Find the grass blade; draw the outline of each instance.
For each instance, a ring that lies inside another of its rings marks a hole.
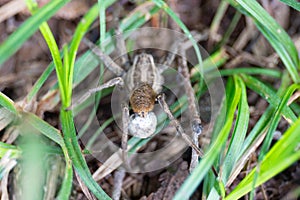
[[[0,105],[2,106],[13,113],[16,114],[18,113],[16,109],[13,101],[8,97],[1,92],[0,93]]]
[[[268,76],[276,78],[280,78],[282,75],[282,74],[279,70],[269,69],[253,67],[248,67],[242,68],[244,67],[238,67],[240,68],[228,69],[224,69],[220,70],[221,77],[222,76],[230,76],[235,74],[239,74],[244,73],[242,74],[257,75],[261,75]]]
[[[57,198],[59,200],[66,200],[70,199],[72,185],[73,183],[73,171],[70,158],[68,157],[67,157],[66,161],[65,174],[62,185],[59,191]],[[66,150],[64,151],[65,157],[69,155],[67,155],[67,151]]]
[[[52,1],[40,9],[35,15],[31,17],[27,20],[13,33],[9,36],[9,38],[2,43],[0,47],[0,68],[5,61],[20,48],[27,39],[36,32],[40,25],[47,20],[57,12],[60,8],[66,4],[70,0],[55,0],[57,1]]]
[[[298,52],[293,42],[289,36],[285,31],[260,5],[257,1],[253,0],[238,0],[234,1],[232,0],[228,0],[231,4],[234,7],[246,15],[250,16],[254,21],[258,28],[264,35],[279,55],[285,66],[288,70],[294,82],[297,83],[300,81],[299,74],[296,72],[299,68],[299,63]]]
[[[225,159],[224,160],[222,169],[223,169],[222,175],[222,179],[224,183],[226,183],[231,172],[236,162],[241,151],[242,145],[246,135],[248,127],[249,117],[250,115],[249,108],[247,100],[247,96],[246,89],[245,85],[241,79],[237,77],[238,84],[240,85],[241,89],[241,97],[238,108],[238,111],[235,124],[236,124],[233,131],[232,136]]]
[[[63,66],[60,54],[59,49],[56,42],[51,30],[47,23],[48,22],[44,22],[40,25],[39,29],[43,36],[49,48],[51,55],[53,59],[54,64],[56,68],[56,72],[58,73],[57,78],[58,76],[58,81],[60,88],[62,94],[64,94],[66,89],[59,83],[61,83],[65,80],[59,80],[62,79],[63,78],[62,73],[63,75]],[[27,6],[34,17],[36,15],[34,14],[38,12],[38,7],[37,3],[30,0],[27,0],[26,2]],[[65,99],[67,97],[63,96],[62,97],[62,99]]]
[[[240,100],[241,90],[237,83],[235,78],[234,85],[231,81],[227,83],[226,92],[230,91],[229,88],[235,88],[231,94],[230,98],[232,101],[227,101],[229,98],[225,98],[228,103],[227,107],[228,112],[227,114],[225,123],[219,134],[216,139],[210,146],[208,150],[198,165],[184,183],[176,194],[174,200],[188,199],[192,194],[206,175],[209,170],[219,155],[219,153],[225,143],[231,128],[236,108]]]
[[[26,120],[26,123],[30,124],[36,129],[51,140],[61,146],[64,146],[64,142],[60,131],[56,129],[46,122],[41,119],[35,115],[31,113],[27,113],[23,112],[22,114],[21,112],[22,118],[25,122]]]
[[[299,144],[300,142],[300,118],[298,118],[296,122],[286,131],[282,137],[273,147],[262,160],[258,174],[257,180],[255,183],[255,187],[257,187],[289,166],[300,158]],[[246,176],[243,180],[225,199],[237,199],[241,197],[247,193],[252,189],[252,185],[258,168],[254,168],[250,174]],[[299,85],[293,85],[289,87],[288,91],[283,98],[277,110],[277,116],[280,116],[280,114],[283,110],[289,98],[294,91],[300,87]]]
[[[72,161],[75,169],[80,176],[82,180],[98,199],[104,199],[102,200],[110,199],[110,198],[102,189],[98,184],[93,178],[90,172],[82,153],[77,141],[76,132],[73,120],[71,111],[66,111],[62,110],[61,113],[62,128],[63,132],[65,135],[64,140],[65,138],[65,143],[69,154]]]
[[[9,152],[10,158],[19,158],[21,156],[21,152],[19,148],[18,150],[18,147],[13,145],[4,143],[5,142],[0,142],[0,158],[1,158],[6,155],[8,151]]]
[[[297,10],[300,11],[300,3],[294,0],[279,0],[282,2],[286,4],[291,7],[292,7]]]
[[[269,87],[254,77],[243,74],[241,76],[244,81],[249,88],[256,92],[260,95],[266,100],[274,107],[277,107],[280,103],[280,99],[276,93]],[[285,119],[291,124],[291,123],[296,121],[298,119],[289,107],[285,105],[285,106],[282,113]]]

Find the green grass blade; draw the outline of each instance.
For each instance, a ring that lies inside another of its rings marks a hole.
[[[239,155],[247,132],[250,113],[248,104],[247,100],[247,96],[245,84],[243,82],[240,78],[237,78],[238,84],[240,85],[241,91],[241,98],[238,107],[238,111],[236,119],[235,125],[230,142],[223,164],[222,171],[223,169],[222,175],[222,179],[224,183],[226,183],[231,172],[237,160]]]
[[[296,122],[286,131],[282,137],[273,147],[262,160],[255,185],[255,187],[260,185],[280,172],[292,164],[300,158],[299,144],[300,142],[300,118],[298,118]],[[257,167],[251,171],[252,172],[243,179],[243,181],[224,199],[237,199],[241,197],[250,191],[257,172]],[[300,85],[293,85],[289,87],[289,88],[278,107],[276,115],[279,117],[281,112],[284,108],[289,98],[296,89],[299,89]],[[276,123],[276,119],[274,123]]]
[[[275,111],[275,107],[271,105],[269,105],[269,106],[265,111],[258,121],[255,125],[254,127],[248,135],[243,145],[243,150],[242,148],[240,156],[241,155],[245,152],[245,150],[249,148],[252,142],[261,134],[265,132],[265,131],[270,125],[271,120]],[[291,81],[289,77],[288,73],[284,72],[281,79],[281,85],[276,94],[280,96],[286,91]]]
[[[293,84],[295,85],[291,85],[286,92],[282,101],[278,106],[271,121],[270,126],[267,133],[260,151],[258,159],[258,163],[256,172],[254,176],[253,183],[253,188],[250,196],[253,196],[254,194],[254,187],[257,181],[259,172],[262,159],[264,158],[268,151],[271,144],[273,138],[273,134],[275,131],[277,127],[281,117],[281,112],[285,104],[286,106],[287,102],[294,91],[298,88],[299,88],[299,85]]]
[[[223,76],[230,76],[235,74],[239,74],[244,73],[242,74],[257,75],[262,75],[276,78],[280,78],[282,75],[282,73],[278,70],[273,69],[269,69],[253,67],[244,67],[246,68],[238,67],[240,68],[228,69],[223,69],[219,71],[222,77]]]
[[[81,150],[77,141],[76,132],[72,115],[71,111],[66,111],[62,109],[61,112],[60,118],[61,118],[62,125],[62,129],[65,137],[64,136],[66,146],[74,167],[77,172],[82,180],[85,184],[92,192],[98,199],[110,199],[110,198],[102,189],[94,179],[93,179],[85,160],[81,152]]]
[[[21,150],[16,146],[2,142],[0,142],[0,158],[2,158],[9,150],[10,152],[10,158],[19,158],[21,155]]]
[[[63,73],[63,65],[60,54],[59,49],[55,40],[54,36],[51,31],[50,28],[46,22],[43,22],[40,26],[39,28],[46,42],[51,54],[56,70],[57,74],[58,81],[61,93],[61,94],[66,94],[65,93],[66,88],[64,88],[64,84],[61,84],[66,80],[62,79],[64,78]],[[30,0],[26,0],[26,2],[27,6],[34,17],[36,12],[38,12],[38,7],[37,3]],[[63,95],[62,96],[63,101],[66,97]]]
[[[266,29],[263,24],[261,24],[257,23],[257,26],[260,31],[261,32],[263,33],[273,47],[276,51],[280,57],[285,66],[289,72],[292,78],[295,83],[299,82],[299,75],[297,72],[297,64],[294,63],[297,61],[293,62],[293,58],[291,56],[291,51],[290,53],[289,49],[285,48],[285,44],[278,41],[274,35],[267,30]]]
[[[226,142],[229,133],[231,129],[232,123],[234,118],[234,114],[237,106],[240,100],[241,90],[235,79],[234,84],[228,84],[226,88],[226,92],[230,91],[229,88],[234,91],[230,97],[233,101],[228,101],[228,107],[227,105],[228,111],[225,123],[219,134],[216,139],[211,145],[198,165],[191,174],[186,180],[175,195],[174,200],[179,200],[188,199],[193,193],[203,179],[207,174],[207,173],[215,161],[217,159],[222,148]]]
[[[13,33],[9,36],[9,38],[2,43],[0,47],[0,68],[5,61],[20,48],[27,39],[35,33],[41,24],[47,20],[57,12],[60,8],[66,4],[70,0],[54,0],[56,1],[52,1],[40,9],[35,15],[31,17],[27,20]]]
[[[272,118],[272,121],[268,132],[262,147],[260,153],[258,161],[261,161],[262,159],[269,149],[273,136],[273,134],[277,127],[280,119],[281,117],[281,113],[283,109],[283,108],[287,103],[287,102],[292,94],[295,90],[300,88],[299,85],[295,84],[294,84],[289,87],[284,96],[282,101],[278,107]]]
[[[276,107],[279,105],[280,101],[280,99],[276,92],[274,91],[269,87],[254,77],[243,74],[241,76],[244,81],[249,88],[256,92],[260,95],[266,100],[274,107]],[[282,113],[285,119],[290,123],[294,122],[298,119],[297,118],[290,108],[287,106],[285,106]]]
[[[1,92],[0,93],[0,105],[2,106],[13,113],[16,114],[18,113],[15,107],[14,103],[11,99]]]
[[[57,197],[56,198],[56,199],[61,200],[66,200],[70,199],[72,184],[73,186],[73,170],[70,158],[68,156],[66,148],[64,151],[65,158],[67,157],[66,161],[65,159],[66,164],[65,169],[65,174],[62,185],[60,189]]]
[[[28,113],[25,112],[21,113],[23,121],[26,121],[26,123],[30,124],[36,129],[51,140],[61,146],[64,146],[64,142],[60,131],[56,129],[46,122],[41,119],[35,115],[31,113]]]
[[[34,98],[45,82],[53,71],[54,69],[54,63],[52,62],[45,70],[35,83],[30,91],[27,95],[26,98],[27,102],[30,102]]]
[[[279,0],[282,2],[286,4],[291,7],[292,7],[297,10],[300,11],[300,3],[294,0]]]
[[[258,28],[264,35],[276,51],[282,60],[289,72],[294,82],[296,83],[300,82],[299,75],[296,70],[299,69],[299,63],[298,52],[293,42],[289,36],[281,26],[261,7],[257,1],[253,0],[238,0],[234,1],[232,0],[228,0],[231,4],[233,6],[241,12],[253,18],[254,22]]]
[[[74,67],[76,55],[79,45],[82,39],[88,30],[91,25],[96,19],[99,13],[98,12],[98,4],[96,4],[88,11],[80,22],[75,31],[72,41],[70,45],[70,51],[69,55],[70,55],[69,69],[67,72],[68,88],[68,92],[67,96],[68,98],[67,107],[70,106],[71,102],[72,91],[72,87],[74,72]],[[114,0],[108,0],[110,1],[104,1],[106,2],[102,5],[105,9],[106,8],[116,1]]]
[[[69,64],[69,57],[68,48],[65,44],[63,47],[64,60],[63,61],[63,73],[59,76],[62,76],[62,78],[64,82],[62,84],[58,79],[58,83],[63,85],[65,89],[64,88],[65,93],[61,94],[61,96],[64,95],[64,98],[61,99],[63,109],[69,106],[68,101],[72,101],[70,100],[71,98],[68,94],[72,91],[72,87],[70,90],[69,83],[69,79],[68,81],[69,75],[69,71],[71,70]],[[62,93],[63,92],[60,87],[60,93]]]
[[[100,48],[104,53],[105,51],[105,47],[103,42],[105,41],[106,27],[106,20],[105,11],[106,7],[104,5],[105,1],[103,0],[98,0],[99,13],[100,27]]]

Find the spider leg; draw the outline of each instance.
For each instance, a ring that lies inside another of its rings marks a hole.
[[[165,94],[162,93],[157,96],[157,100],[160,105],[165,113],[166,113],[168,117],[175,126],[176,129],[178,134],[183,138],[188,145],[192,147],[192,149],[196,152],[198,156],[202,157],[203,156],[203,152],[193,141],[185,132],[177,119],[175,118],[170,110],[170,109],[165,100]]]
[[[128,105],[127,103],[123,103],[122,106],[122,123],[123,127],[122,134],[121,147],[123,151],[122,152],[123,161],[125,165],[126,166],[128,167],[129,166],[127,152],[128,133],[129,121],[129,110]]]
[[[101,51],[101,49],[89,40],[85,38],[83,38],[83,42],[90,48],[95,55],[99,57],[99,58],[104,64],[107,68],[117,76],[121,76],[120,77],[124,74],[125,74],[125,70],[123,69],[117,64],[107,55]]]
[[[192,116],[192,121],[191,126],[193,134],[193,143],[199,147],[199,143],[198,139],[200,134],[202,133],[202,128],[199,111],[197,106],[197,102],[195,98],[194,91],[190,82],[190,77],[189,70],[187,66],[187,63],[185,53],[185,49],[181,48],[181,55],[184,55],[180,58],[181,64],[178,69],[179,71],[183,76],[184,78],[184,87],[187,94],[188,102],[188,109]],[[197,152],[193,149],[192,152],[192,157],[189,170],[191,171],[195,168],[198,163],[199,159]]]
[[[69,107],[68,106],[67,110],[70,110],[78,105],[82,103],[86,100],[93,94],[106,88],[108,88],[117,85],[121,87],[125,86],[124,85],[124,82],[122,78],[120,77],[116,77],[101,85],[95,88],[90,89],[73,104]]]
[[[171,123],[174,123],[176,129],[178,134],[182,137],[189,146],[196,152],[198,156],[203,157],[204,153],[203,152],[193,141],[184,131],[182,127],[178,121],[173,115],[170,110],[170,109],[165,100],[165,96],[162,92],[162,94],[159,94],[156,99],[168,117],[171,121]],[[214,172],[215,177],[218,177],[218,174],[214,166],[211,167],[213,174]]]
[[[178,51],[178,49],[179,43],[182,43],[180,42],[176,42],[171,46],[171,50],[168,52],[167,57],[166,57],[164,62],[163,63],[164,66],[171,66],[172,62],[173,62]]]
[[[170,66],[175,59],[177,52],[178,54],[179,49],[183,49],[185,50],[191,48],[192,46],[191,42],[189,40],[185,42],[183,38],[181,38],[175,42],[171,45],[170,50],[167,55],[167,56],[164,60],[163,65]],[[193,37],[197,42],[206,40],[208,37],[208,33],[206,30],[205,32],[201,34],[194,32],[192,32]],[[180,29],[176,30],[180,32]]]
[[[125,70],[128,70],[130,66],[130,63],[127,52],[125,42],[122,31],[119,28],[115,30],[116,36],[116,44],[117,50],[119,54],[120,56],[121,54],[121,63],[123,67],[124,65]]]
[[[125,172],[124,168],[120,168],[120,169],[115,171],[114,176],[114,185],[112,195],[112,199],[115,200],[119,200],[121,196],[121,195],[123,180],[125,176]]]
[[[129,167],[129,165],[127,153],[127,146],[128,136],[129,116],[129,110],[128,105],[127,103],[123,103],[122,106],[122,124],[123,128],[122,133],[122,142],[121,140],[122,156],[123,162],[126,167]],[[119,200],[121,196],[121,195],[123,180],[125,176],[125,168],[121,167],[115,172],[114,177],[114,185],[113,189],[112,198],[114,200]]]
[[[190,76],[189,71],[187,65],[186,56],[186,51],[187,47],[184,47],[187,45],[184,45],[184,41],[180,40],[176,42],[171,46],[171,50],[168,54],[166,60],[163,64],[163,65],[168,66],[170,66],[172,62],[173,62],[178,51],[179,51],[182,56],[180,59],[180,63],[181,63],[178,68],[178,70],[182,75],[184,79],[183,83],[188,99],[188,107],[189,111],[192,115],[192,121],[191,126],[193,134],[193,142],[199,149],[199,142],[198,140],[199,136],[202,132],[202,128],[199,111],[198,110],[197,103],[194,95],[194,91],[191,85],[190,80]],[[191,171],[195,168],[198,163],[199,159],[199,155],[193,147],[191,161],[189,169]]]

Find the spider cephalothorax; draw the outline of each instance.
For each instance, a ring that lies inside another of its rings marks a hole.
[[[129,91],[131,92],[139,88],[139,87],[146,92],[150,92],[150,87],[153,92],[158,94],[161,91],[164,80],[162,73],[163,69],[160,68],[155,65],[154,60],[152,55],[144,53],[140,53],[142,54],[136,55],[136,56],[133,63],[133,66],[129,69],[124,78],[125,84]]]

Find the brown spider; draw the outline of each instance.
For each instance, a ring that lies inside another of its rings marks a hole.
[[[193,170],[198,162],[199,157],[204,156],[201,150],[198,146],[198,137],[202,131],[201,120],[200,120],[193,89],[190,82],[188,69],[186,61],[182,58],[178,70],[183,76],[183,84],[188,97],[189,112],[192,117],[191,128],[193,132],[193,140],[187,135],[179,122],[173,115],[168,105],[165,100],[165,94],[161,93],[164,82],[164,78],[162,74],[166,68],[163,66],[170,66],[174,59],[179,46],[176,42],[173,46],[173,50],[168,56],[165,62],[160,66],[156,66],[152,55],[144,53],[135,56],[133,64],[127,69],[121,67],[113,61],[110,57],[105,54],[96,46],[88,40],[84,39],[85,42],[95,55],[97,55],[107,68],[117,76],[103,84],[95,88],[90,89],[77,101],[71,106],[74,107],[84,101],[93,94],[106,88],[116,86],[125,90],[134,114],[130,116],[128,103],[122,103],[122,136],[121,147],[123,151],[123,161],[125,166],[129,166],[127,155],[127,150],[128,132],[133,136],[141,138],[147,138],[151,136],[155,133],[157,124],[157,118],[153,111],[155,103],[159,103],[162,109],[167,115],[171,122],[175,127],[177,132],[192,149],[192,157],[189,171]],[[125,173],[122,167],[121,170],[116,172],[115,177],[115,185],[113,193],[114,199],[119,199],[122,183]],[[120,52],[126,52],[125,44],[120,32],[117,38],[117,45]],[[126,53],[121,57],[122,67],[129,63]],[[181,55],[185,55],[185,50],[181,49]],[[215,170],[213,169],[214,173],[216,174]]]
[[[95,55],[97,55],[107,68],[117,76],[103,84],[95,88],[90,89],[77,101],[71,106],[73,107],[83,102],[94,93],[113,86],[117,86],[125,90],[128,95],[129,101],[134,114],[130,116],[129,113],[129,106],[125,103],[122,104],[122,119],[123,129],[121,146],[123,150],[123,157],[126,165],[126,163],[128,132],[132,135],[141,138],[147,138],[154,134],[155,130],[156,130],[157,120],[153,110],[156,101],[161,107],[175,127],[178,133],[193,150],[192,162],[190,169],[194,168],[196,163],[198,162],[198,156],[202,156],[203,154],[197,143],[198,137],[202,131],[202,127],[197,108],[195,104],[195,99],[192,87],[190,83],[188,70],[186,62],[182,58],[182,63],[179,70],[182,74],[184,78],[184,85],[188,96],[189,110],[193,118],[192,123],[192,129],[194,137],[194,141],[187,135],[179,122],[173,115],[168,105],[165,100],[165,95],[161,92],[164,81],[162,74],[165,68],[156,66],[153,59],[152,55],[144,53],[135,56],[133,64],[128,70],[123,69],[91,42],[85,39],[85,42]],[[167,58],[163,66],[169,66],[174,59],[174,51]],[[117,40],[117,42],[121,52],[126,52],[125,45],[123,40]],[[122,64],[128,63],[128,56],[122,56]],[[174,49],[175,53],[177,50],[175,47]]]
[[[71,106],[74,107],[88,99],[93,94],[106,88],[115,86],[123,91],[116,108],[121,105],[122,133],[121,145],[123,156],[123,165],[114,173],[114,180],[113,199],[119,199],[121,194],[122,184],[125,174],[125,169],[131,169],[127,157],[127,147],[128,133],[139,138],[146,138],[150,137],[155,133],[157,124],[157,118],[153,111],[155,103],[158,103],[171,122],[170,122],[176,129],[178,135],[182,137],[185,142],[192,148],[192,157],[190,165],[190,172],[197,166],[199,158],[203,156],[202,150],[198,147],[198,138],[202,131],[202,127],[196,102],[193,89],[190,82],[190,76],[186,60],[184,59],[179,59],[178,70],[183,77],[182,81],[188,102],[188,110],[191,117],[190,127],[193,133],[193,138],[186,134],[180,123],[173,115],[168,105],[165,100],[165,94],[162,93],[162,87],[167,81],[162,74],[168,65],[169,67],[174,60],[177,52],[185,59],[185,51],[189,44],[179,45],[178,41],[173,44],[165,62],[161,65],[155,65],[154,60],[152,55],[144,53],[139,54],[135,56],[133,64],[129,66],[128,56],[127,55],[124,40],[122,40],[122,35],[119,31],[116,38],[118,50],[121,55],[121,65],[116,64],[110,57],[105,54],[96,46],[88,40],[84,39],[85,43],[92,51],[104,64],[108,69],[116,75],[116,77],[95,88],[90,89]],[[128,99],[134,114],[130,116],[129,111]],[[159,157],[157,162],[166,161],[167,164],[169,160]],[[217,178],[217,172],[213,166],[212,171]],[[143,161],[144,157],[132,165],[135,166],[139,164],[139,161]],[[157,161],[150,156],[151,161]],[[123,100],[123,92],[126,95]],[[177,145],[173,149],[179,149]],[[156,155],[161,156],[160,152]],[[118,150],[118,159],[120,154]],[[120,166],[116,163],[116,167]],[[152,166],[150,162],[150,167]]]

